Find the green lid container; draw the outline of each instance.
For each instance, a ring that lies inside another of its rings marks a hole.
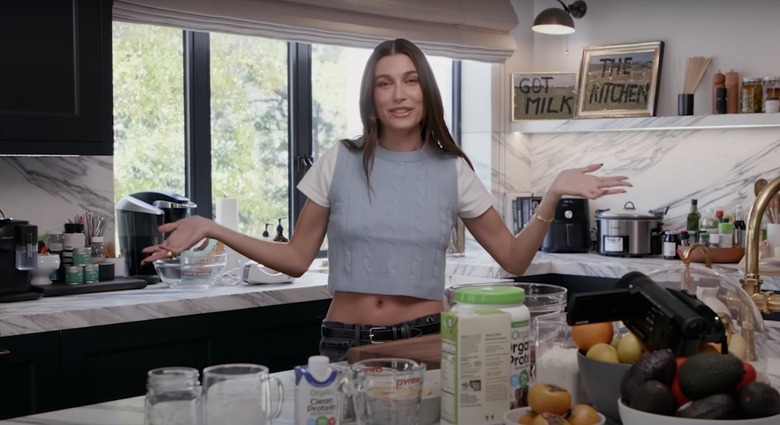
[[[729,222],[722,222],[718,224],[718,229],[719,233],[729,233],[734,231],[734,227],[733,223]]]
[[[481,286],[465,287],[457,289],[455,293],[455,298],[456,302],[461,303],[487,305],[514,305],[524,303],[525,297],[525,293],[523,289],[518,287],[497,285],[495,286]]]

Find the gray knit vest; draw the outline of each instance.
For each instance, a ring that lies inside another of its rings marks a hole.
[[[403,295],[440,301],[443,296],[446,251],[458,212],[458,198],[456,156],[430,147],[410,152],[396,152],[377,147],[370,176],[371,192],[370,200],[362,162],[363,151],[349,151],[344,145],[340,144],[330,192],[330,213],[328,231],[329,290],[377,294]]]

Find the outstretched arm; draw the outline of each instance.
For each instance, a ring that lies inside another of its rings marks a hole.
[[[596,176],[591,173],[601,168],[603,164],[594,164],[584,167],[562,171],[554,180],[536,210],[537,217],[532,219],[518,235],[514,236],[503,221],[497,211],[492,207],[478,217],[462,220],[475,238],[503,269],[514,275],[523,275],[535,256],[549,227],[549,222],[554,216],[555,209],[562,196],[576,196],[593,199],[612,194],[625,193],[625,187],[631,187],[627,176]]]
[[[319,251],[327,229],[329,210],[307,199],[296,224],[295,231],[288,242],[270,242],[249,236],[232,230],[218,224],[213,221],[199,216],[191,217],[160,226],[159,232],[171,234],[163,243],[145,248],[143,252],[152,254],[143,260],[144,264],[168,256],[168,252],[176,254],[190,248],[205,238],[216,239],[243,255],[273,269],[298,278],[307,270]]]

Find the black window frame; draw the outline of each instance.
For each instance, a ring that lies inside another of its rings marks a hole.
[[[208,218],[213,218],[212,197],[211,166],[210,50],[209,33],[183,30],[185,141],[185,192],[187,197],[198,205],[195,214]],[[288,42],[288,102],[289,120],[288,180],[290,185],[288,197],[288,235],[292,235],[306,197],[295,188],[311,165],[313,158],[312,98],[311,66],[312,62],[312,44]],[[453,60],[452,73],[452,132],[456,142],[460,144],[461,134],[461,61]],[[326,256],[326,251],[320,251],[319,256]]]

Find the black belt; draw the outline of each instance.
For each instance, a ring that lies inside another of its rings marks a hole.
[[[440,314],[434,314],[398,324],[385,326],[377,325],[369,325],[347,324],[325,320],[322,324],[321,336],[325,337],[336,338],[366,343],[373,343],[384,342],[426,335],[440,332]]]

